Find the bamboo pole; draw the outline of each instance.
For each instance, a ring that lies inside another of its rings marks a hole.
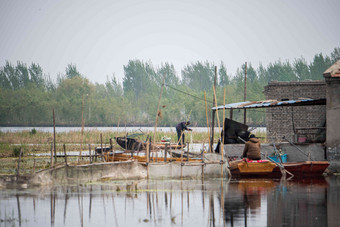
[[[91,146],[92,145],[88,144],[89,152],[90,163],[92,164],[93,162],[93,158],[91,148]]]
[[[34,159],[33,162],[34,160],[32,172],[34,174],[35,173],[36,163],[36,158],[35,157],[36,157],[34,154]]]
[[[65,161],[66,167],[68,165],[67,160],[66,148],[65,144],[63,144],[63,148],[64,152]]]
[[[53,142],[51,142],[51,153],[50,151],[51,155],[50,159],[51,167],[55,166],[54,165],[53,158]]]
[[[55,112],[53,108],[53,130],[54,128],[53,132],[54,144],[54,153],[55,163],[57,163],[56,147],[56,137],[55,122]]]
[[[213,110],[212,113],[212,117],[211,132],[211,136],[210,141],[211,139],[210,146],[210,150],[211,154],[213,152],[214,136],[214,132],[215,116],[215,112],[217,111]],[[217,68],[215,65],[215,70],[214,83],[213,88],[216,88],[217,72]],[[213,106],[215,106],[215,98],[213,98]]]
[[[110,137],[110,145],[112,153],[112,162],[114,162],[114,159],[115,153],[113,149],[112,137],[111,139]]]
[[[215,87],[213,87],[214,97],[215,101],[215,105],[216,109],[217,110],[217,103],[216,92]],[[221,131],[219,118],[218,111],[217,111],[216,112],[218,125],[219,130],[219,134],[221,134]]]
[[[222,129],[223,127],[222,132],[223,130],[222,137],[222,145],[221,149],[222,161],[224,161],[224,145],[225,129],[225,108],[223,108],[223,124]],[[224,107],[226,104],[226,100],[225,102],[226,96],[226,88],[224,88]]]
[[[208,112],[207,103],[206,95],[206,91],[204,91],[205,106],[206,114],[207,127],[208,131],[208,138],[210,137],[210,133],[209,122]],[[211,146],[211,141],[209,138],[209,149]]]
[[[189,162],[189,143],[187,143],[187,160],[185,161]]]
[[[225,127],[225,108],[223,108],[223,117],[222,124],[223,122],[222,131],[222,135],[220,148],[221,154],[221,178],[223,178],[223,172],[224,156],[224,143]],[[224,105],[225,107],[225,98],[226,94],[226,90],[224,87],[224,94],[223,99]]]
[[[81,137],[80,150],[78,160],[78,165],[80,161],[80,160],[82,157],[82,146],[83,142],[84,126],[84,119],[83,115],[84,109],[84,95],[82,95],[82,104],[81,119]]]
[[[155,149],[155,139],[157,127],[158,120],[159,114],[159,110],[160,102],[162,95],[163,90],[165,81],[164,77],[163,79],[163,83],[162,84],[160,93],[158,101],[157,110],[155,122],[154,132],[153,139],[153,149]],[[158,160],[158,152],[156,152],[156,163]]]
[[[246,101],[247,97],[247,62],[245,62],[245,72],[244,87],[244,101]],[[244,124],[246,124],[246,114],[247,116],[246,112],[246,109],[244,109]]]
[[[147,148],[146,146],[147,150],[146,152],[147,157],[146,158],[147,172],[147,179],[149,179],[149,169],[150,155],[149,157],[150,153],[150,143],[149,141],[151,140],[147,140]]]
[[[17,167],[17,177],[21,176],[20,175],[20,168],[22,153],[22,147],[20,147],[19,156]]]
[[[106,159],[104,159],[103,148],[103,144],[102,137],[102,133],[100,133],[101,147],[101,155],[102,161]]]

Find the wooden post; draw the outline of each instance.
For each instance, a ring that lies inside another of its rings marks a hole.
[[[233,109],[230,109],[230,118],[232,121],[233,117]]]
[[[214,129],[215,113],[217,111],[213,110],[212,113],[212,118],[211,133],[210,151],[211,153],[213,152],[214,136]],[[213,84],[214,88],[216,88],[217,72],[217,68],[215,65],[215,70],[214,85]],[[215,98],[213,98],[213,106],[215,106]]]
[[[51,142],[51,153],[50,151],[51,155],[50,159],[51,167],[55,166],[54,165],[53,160],[53,142]]]
[[[206,93],[205,91],[204,91],[205,106],[206,112],[206,118],[208,133],[208,139],[210,135],[209,121],[208,112],[207,104]],[[209,149],[211,146],[211,142],[209,138]]]
[[[147,142],[147,147],[146,147],[147,149],[146,154],[146,158],[147,172],[147,179],[149,179],[149,169],[150,155],[149,157],[150,153],[150,143],[148,139]]]
[[[33,162],[33,168],[32,172],[35,173],[36,162],[35,155],[34,156],[34,161],[33,159],[34,164]]]
[[[187,143],[187,162],[189,162],[189,145],[191,144]]]
[[[222,130],[222,139],[221,143],[222,145],[221,149],[222,161],[224,161],[224,146],[225,130],[225,108],[223,108],[223,118],[222,125],[223,123]],[[225,102],[226,96],[226,88],[224,88],[224,99],[223,97],[224,103],[224,107],[226,104],[226,100]]]
[[[247,97],[247,62],[245,62],[245,72],[244,87],[244,101],[246,101]],[[244,124],[246,124],[246,109],[244,109]]]
[[[64,152],[65,161],[66,167],[68,165],[67,160],[66,148],[65,144],[63,144],[63,148]]]
[[[172,152],[171,145],[169,149],[170,149],[170,162],[172,162],[172,155],[173,157]]]
[[[104,157],[103,154],[104,156],[103,152],[103,148],[102,137],[102,133],[100,133],[101,147],[101,157],[103,161],[104,159]]]
[[[82,158],[82,146],[83,142],[84,126],[84,119],[83,115],[84,109],[84,95],[82,95],[82,105],[81,118],[82,122],[81,120],[81,137],[80,150],[78,159],[78,163],[79,163],[81,158]]]
[[[222,122],[223,126],[222,127],[222,135],[220,148],[221,154],[221,178],[223,178],[223,173],[224,157],[224,145],[225,129],[225,108],[223,108],[223,118]],[[225,106],[226,90],[224,87],[224,99],[223,97],[224,106]]]
[[[112,163],[114,160],[114,154],[113,147],[112,138],[110,138],[110,149],[112,152]]]
[[[20,147],[19,156],[17,168],[17,177],[19,177],[20,173],[20,167],[21,161],[22,151],[22,147]]]
[[[89,157],[91,165],[93,161],[93,158],[91,150],[91,146],[92,145],[88,144],[89,152]]]
[[[53,135],[54,141],[54,151],[55,163],[57,163],[56,147],[56,137],[55,122],[55,112],[53,108],[53,125],[54,131],[53,129],[54,133]]]
[[[153,139],[153,149],[155,149],[155,138],[157,126],[159,113],[160,100],[161,100],[163,90],[165,81],[164,80],[166,79],[163,79],[163,81],[159,97],[157,108],[157,110],[155,122],[154,132]],[[156,161],[158,161],[158,152],[156,152]]]
[[[167,162],[167,157],[168,147],[168,143],[165,143],[165,149],[164,153],[165,151],[164,156],[164,162]]]

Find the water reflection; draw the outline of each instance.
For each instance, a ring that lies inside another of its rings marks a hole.
[[[340,206],[340,178],[333,177],[325,179],[314,179],[307,181],[279,181],[254,179],[235,181],[229,181],[221,179],[190,180],[124,181],[105,182],[81,185],[57,186],[49,188],[35,188],[11,190],[7,189],[0,190],[0,226],[87,226],[91,225],[102,226],[249,226],[338,226],[340,222],[338,213]]]

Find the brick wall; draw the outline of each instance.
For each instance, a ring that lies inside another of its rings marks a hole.
[[[325,104],[320,106],[309,106],[281,107],[267,108],[266,112],[267,135],[270,142],[270,135],[276,140],[282,140],[283,136],[294,141],[296,138],[295,134],[300,133],[301,138],[305,133],[308,140],[315,140],[315,136],[311,135],[318,129],[309,129],[311,128],[324,127],[326,116],[326,108]],[[325,81],[303,81],[285,82],[271,81],[264,89],[264,93],[267,99],[279,100],[286,99],[295,100],[301,98],[310,98],[315,99],[326,98],[326,86]],[[302,130],[302,128],[310,128],[307,130]]]

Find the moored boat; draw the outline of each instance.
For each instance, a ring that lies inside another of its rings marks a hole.
[[[282,175],[281,170],[279,166],[273,162],[266,160],[250,161],[252,160],[239,160],[230,162],[229,167],[231,173],[233,178],[246,177],[257,177],[280,178]],[[325,161],[307,161],[303,162],[299,162],[283,163],[282,165],[284,169],[291,173],[296,177],[300,178],[307,177],[320,177],[327,168],[329,166],[329,162]]]
[[[146,142],[141,140],[137,138],[133,138],[127,137],[123,136],[125,137],[115,137],[115,139],[118,145],[120,145],[123,149],[127,150],[131,150],[138,151],[146,150],[147,144]],[[169,149],[180,149],[185,147],[187,145],[180,145],[176,143],[164,142],[160,142],[162,143],[154,143],[156,144],[151,143],[151,149],[153,149],[155,145],[155,149],[165,149],[166,145],[168,148]]]

